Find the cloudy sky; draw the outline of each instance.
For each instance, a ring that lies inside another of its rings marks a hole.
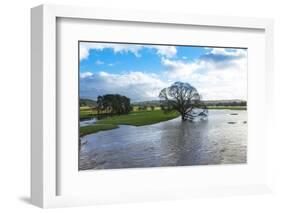
[[[247,99],[247,49],[219,48],[198,47],[186,46],[144,45],[108,43],[80,42],[80,97],[95,99],[98,95],[109,94],[119,94],[127,96],[133,101],[137,101],[158,100],[159,91],[177,81],[185,82],[189,83],[196,88],[205,100]]]

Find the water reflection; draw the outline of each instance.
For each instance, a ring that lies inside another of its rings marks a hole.
[[[80,156],[79,167],[81,170],[94,169],[127,168],[169,166],[198,165],[215,164],[242,163],[246,163],[247,135],[247,111],[219,110],[210,110],[208,120],[197,122],[182,122],[180,118],[156,124],[139,127],[121,125],[120,128],[88,135],[80,139],[87,142],[80,148]]]

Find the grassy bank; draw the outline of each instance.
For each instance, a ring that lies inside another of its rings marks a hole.
[[[172,119],[177,117],[180,115],[177,113],[172,113],[166,114],[161,110],[157,110],[153,111],[144,111],[132,112],[127,115],[118,115],[100,120],[96,123],[101,124],[108,124],[123,125],[127,125],[140,126],[152,124]]]
[[[81,127],[80,128],[80,137],[83,136],[87,135],[88,134],[96,133],[100,131],[110,130],[113,129],[118,128],[118,125],[110,124],[96,124],[94,125],[87,126]]]
[[[153,111],[144,111],[132,112],[127,115],[117,115],[100,120],[98,120],[96,124],[90,126],[80,127],[80,136],[83,136],[89,134],[96,133],[100,131],[110,130],[113,129],[118,128],[118,125],[127,125],[140,126],[153,124],[169,120],[175,118],[179,116],[179,113],[171,113],[167,114],[165,113],[161,110],[157,110]]]
[[[209,106],[206,108],[211,109],[222,109],[222,110],[226,109],[231,110],[247,110],[247,106]]]

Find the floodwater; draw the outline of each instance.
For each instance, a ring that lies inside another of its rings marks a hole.
[[[80,122],[80,127],[91,125],[96,123],[97,119],[95,118],[91,118],[93,119],[89,119],[81,121]]]
[[[79,170],[98,169],[131,168],[155,167],[174,166],[197,165],[232,164],[247,163],[247,111],[243,110],[209,110],[208,120],[204,121],[192,122],[187,121],[183,122],[179,118],[151,125],[138,127],[123,125],[116,129],[100,132],[82,137],[81,139],[84,143],[81,147],[79,155]]]

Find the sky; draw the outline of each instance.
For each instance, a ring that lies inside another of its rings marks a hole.
[[[178,81],[189,83],[197,89],[203,100],[225,100],[236,99],[247,100],[247,49],[235,48],[221,48],[190,46],[152,45],[113,43],[80,42],[79,45],[80,66],[79,64],[80,80],[80,98],[88,98],[96,100],[97,96],[107,94],[119,94],[124,95],[130,98],[132,102],[155,100],[159,100],[158,96],[160,91]]]

